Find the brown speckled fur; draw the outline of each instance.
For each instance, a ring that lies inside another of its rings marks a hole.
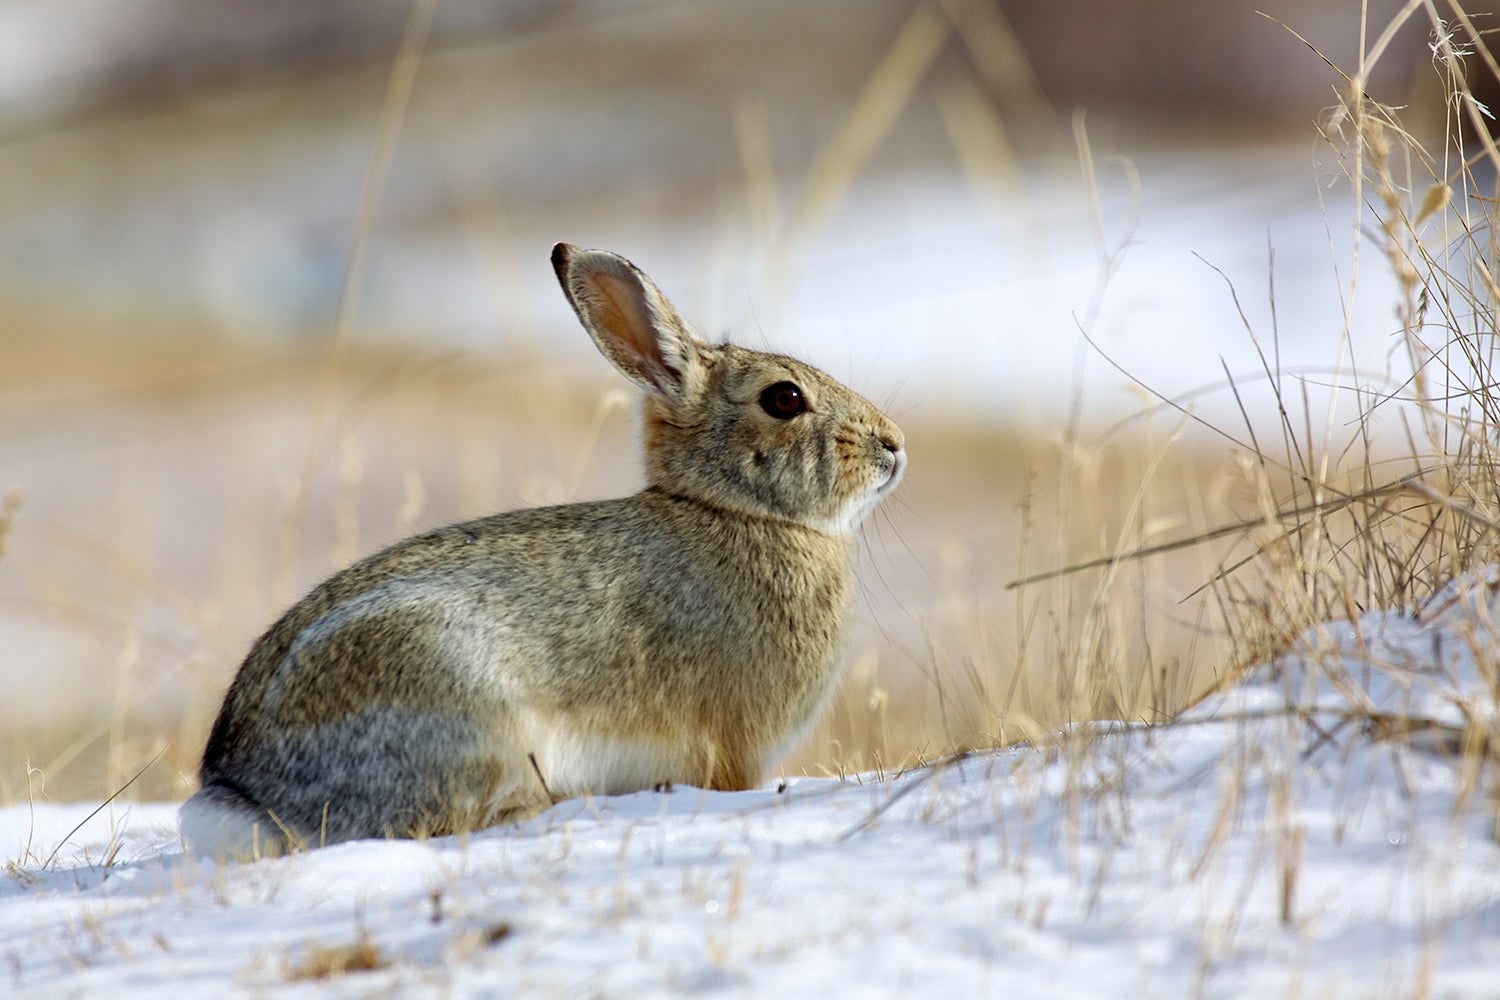
[[[194,851],[234,858],[369,836],[424,836],[471,830],[536,811],[561,798],[678,783],[723,789],[750,788],[815,718],[834,685],[854,591],[853,534],[862,518],[899,480],[905,461],[900,430],[868,402],[815,369],[790,358],[697,340],[648,278],[622,257],[558,245],[552,259],[564,291],[602,354],[648,393],[643,411],[647,488],[630,498],[503,513],[410,538],[331,577],[286,613],[253,647],[227,693],[203,754],[202,789],[183,806],[183,836]],[[761,392],[782,381],[801,387],[807,411],[780,419],[761,407]]]

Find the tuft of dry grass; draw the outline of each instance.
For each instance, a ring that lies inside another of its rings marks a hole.
[[[1378,33],[1361,65],[1341,74],[1337,99],[1321,128],[1341,178],[1356,197],[1353,269],[1346,277],[1351,296],[1365,250],[1397,279],[1399,298],[1394,305],[1404,363],[1400,377],[1381,382],[1350,369],[1336,387],[1354,401],[1355,417],[1342,432],[1331,414],[1309,413],[1296,377],[1267,367],[1280,420],[1279,441],[1256,447],[1247,465],[1264,524],[1249,574],[1218,576],[1219,592],[1233,609],[1237,640],[1245,653],[1262,658],[1306,626],[1378,608],[1421,609],[1450,579],[1500,557],[1500,426],[1495,349],[1500,296],[1493,271],[1500,211],[1496,179],[1500,158],[1489,132],[1495,123],[1474,97],[1473,79],[1496,75],[1496,64],[1474,22],[1457,3],[1446,21],[1433,8],[1409,5]],[[1429,19],[1435,68],[1447,100],[1443,134],[1429,141],[1405,128],[1401,111],[1371,99],[1363,85],[1396,29],[1423,11]]]
[[[362,935],[356,940],[348,944],[315,946],[308,948],[305,955],[286,969],[286,978],[291,981],[316,981],[341,978],[351,973],[382,970],[390,965],[390,961],[368,936]]]

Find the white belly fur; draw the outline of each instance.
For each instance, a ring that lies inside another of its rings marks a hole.
[[[690,782],[693,778],[689,757],[683,748],[577,731],[530,713],[521,726],[526,751],[534,755],[543,780],[555,799],[591,794],[623,794],[653,787],[666,782]]]

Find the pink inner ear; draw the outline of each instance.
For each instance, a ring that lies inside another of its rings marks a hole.
[[[660,353],[653,321],[639,285],[631,280],[597,272],[593,272],[583,279],[592,302],[591,317],[596,328],[611,335],[633,354],[655,368],[667,368]]]

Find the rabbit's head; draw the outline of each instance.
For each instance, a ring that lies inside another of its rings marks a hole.
[[[557,244],[551,258],[562,287],[587,332],[614,367],[647,392],[643,413],[647,486],[719,508],[791,521],[834,535],[848,535],[899,481],[906,463],[901,430],[869,402],[817,369],[788,357],[728,345],[708,345],[695,337],[669,301],[643,272],[617,254]]]

